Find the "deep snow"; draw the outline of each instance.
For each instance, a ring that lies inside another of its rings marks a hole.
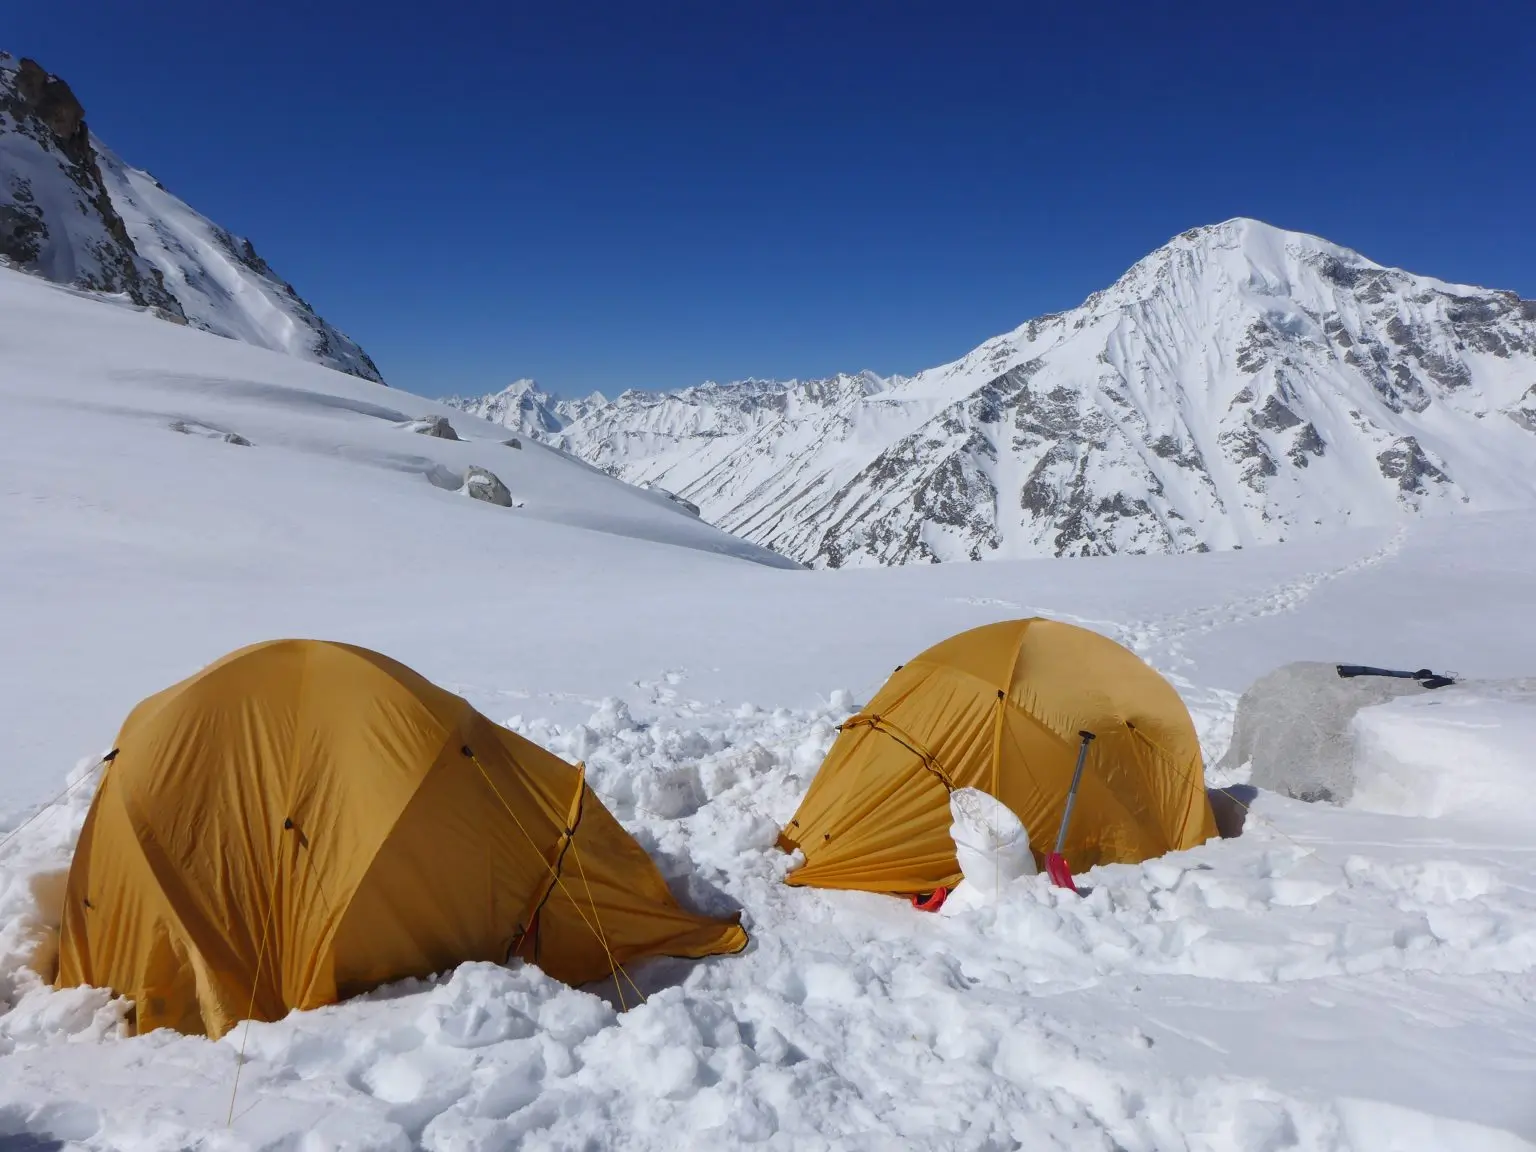
[[[930,916],[886,897],[787,888],[773,834],[793,810],[839,723],[906,657],[959,628],[1038,611],[1085,624],[1128,642],[1180,686],[1212,759],[1224,749],[1236,695],[1256,675],[1298,657],[1452,669],[1471,678],[1530,676],[1536,643],[1536,516],[1467,516],[1223,554],[804,572],[694,520],[663,497],[627,488],[541,445],[501,446],[504,431],[413,398],[0,272],[0,837],[36,816],[0,849],[0,1133],[88,1148],[773,1148],[1501,1150],[1536,1146],[1536,821],[1514,804],[1407,816],[1255,796],[1243,835],[1140,866],[1091,870],[1081,901],[1028,876],[960,915]],[[477,966],[209,1041],[163,1034],[121,1040],[105,992],[48,992],[25,962],[47,963],[62,878],[99,756],[132,703],[240,643],[283,634],[341,638],[390,652],[561,755],[586,759],[593,784],[696,906],[742,909],[754,945],[742,955],[699,964],[659,962],[634,973],[651,999],[621,1016],[604,989],[568,990],[533,969]],[[1428,769],[1484,762],[1515,701],[1487,698],[1440,732]],[[490,467],[525,507],[494,508],[456,490],[469,463]],[[460,443],[411,433],[417,416],[449,414]],[[247,1050],[232,1127],[224,1127],[240,1045]],[[1498,780],[1507,781],[1521,750],[1506,740]]]

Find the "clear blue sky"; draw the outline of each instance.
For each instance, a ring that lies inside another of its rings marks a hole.
[[[1074,305],[1176,232],[1240,214],[1323,235],[1391,265],[1536,294],[1536,3],[1024,3],[801,2],[459,3],[54,0],[8,7],[0,47],[36,58],[71,82],[99,136],[207,215],[246,236],[321,312],[364,344],[392,383],[425,393],[490,390],[526,374],[561,392],[684,385],[701,379],[909,371],[943,362],[1036,314]]]

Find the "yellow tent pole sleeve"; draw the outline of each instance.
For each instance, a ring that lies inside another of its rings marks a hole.
[[[925,767],[943,784],[947,791],[952,791],[954,786],[952,780],[934,755],[918,740],[878,714],[854,718],[844,723],[843,729],[865,726],[889,736],[919,757]]]

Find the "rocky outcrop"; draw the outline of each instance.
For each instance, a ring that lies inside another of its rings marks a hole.
[[[165,286],[159,271],[140,257],[107,191],[86,124],[85,111],[67,84],[32,60],[0,55],[0,253],[18,268],[93,291],[123,295],[136,304],[156,310],[161,316],[185,322],[184,310]]]
[[[14,83],[14,98],[20,102],[25,113],[35,117],[46,127],[65,153],[78,162],[87,162],[89,158],[89,142],[84,110],[65,81],[48,73],[34,60],[24,57],[19,63]]]
[[[412,432],[436,438],[453,441],[461,440],[447,417],[437,416],[425,416],[409,423],[407,427]]]
[[[238,446],[252,446],[252,442],[237,433],[192,421],[173,421],[168,426],[172,431],[182,434],[211,439]]]
[[[513,501],[510,491],[496,475],[487,469],[477,466],[470,466],[466,471],[463,491],[470,497],[502,507],[513,507]]]

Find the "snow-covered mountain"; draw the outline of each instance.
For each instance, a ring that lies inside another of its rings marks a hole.
[[[1319,528],[1390,521],[1403,514],[1536,506],[1536,301],[1389,269],[1325,240],[1237,218],[1185,233],[1140,261],[1117,282],[1069,312],[1039,317],[952,363],[908,378],[845,376],[814,382],[713,384],[660,394],[632,392],[577,412],[526,388],[517,410],[550,414],[560,445],[629,482],[661,484],[700,506],[705,519],[805,562],[833,566],[1012,557],[1205,550],[1279,541]],[[511,424],[480,402],[460,405]]]
[[[500,392],[474,397],[451,397],[444,402],[478,417],[520,432],[534,439],[549,442],[557,442],[565,428],[608,403],[600,393],[594,393],[585,399],[574,400],[557,398],[542,390],[533,379],[518,379]]]
[[[31,61],[0,53],[0,255],[15,267],[85,290],[120,295],[166,318],[382,383],[380,372],[360,346],[322,319],[256,252],[250,241],[233,235],[186,205],[147,173],[127,165],[88,131],[84,110],[66,83]]]

